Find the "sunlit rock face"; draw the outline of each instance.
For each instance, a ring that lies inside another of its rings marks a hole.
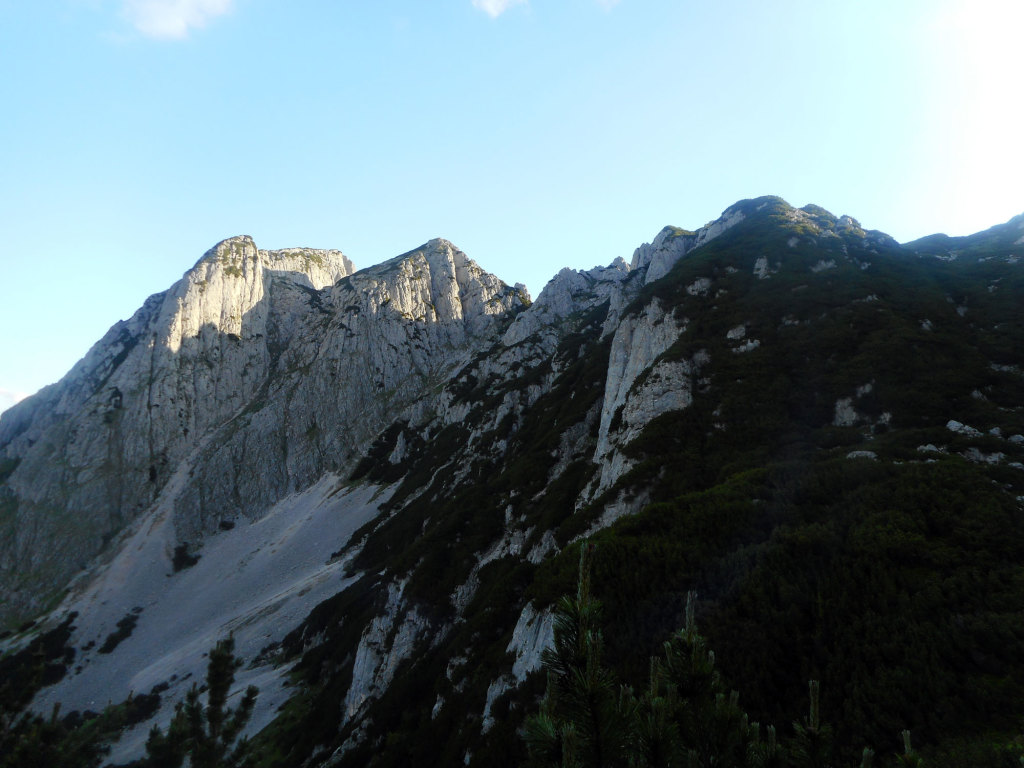
[[[177,491],[174,513],[178,539],[186,540],[215,529],[221,520],[257,516],[286,493],[309,486],[329,469],[345,469],[373,436],[414,400],[492,338],[529,297],[482,270],[449,242],[437,239],[412,252],[360,273],[340,251],[301,249],[265,251],[244,235],[219,242],[167,292],[150,297],[131,319],[115,324],[63,380],[6,412],[0,425],[0,455],[13,470],[0,491],[0,585],[5,596],[0,612],[2,622],[38,611],[125,526],[156,500],[172,474],[187,459],[191,464],[189,480]]]

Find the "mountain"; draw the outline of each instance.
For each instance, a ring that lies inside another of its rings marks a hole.
[[[398,416],[425,388],[437,385],[502,314],[523,303],[519,293],[486,274],[449,243],[440,241],[359,274],[340,252],[303,249],[260,251],[249,237],[227,239],[209,252],[168,292],[151,297],[130,320],[115,325],[62,381],[5,413],[0,429],[5,464],[0,573],[4,596],[1,616],[7,623],[37,612],[130,522],[159,499],[173,479],[187,469],[188,478],[175,483],[174,522],[179,541],[191,541],[236,518],[255,518],[286,493],[309,486],[329,470],[342,470],[357,459],[362,445]]]
[[[4,641],[11,650],[61,628],[61,661],[32,706],[84,710],[153,690],[162,698],[158,713],[125,734],[110,756],[116,763],[138,755],[152,723],[162,723],[204,667],[203,653],[230,631],[244,664],[237,683],[262,689],[252,727],[263,765],[517,764],[525,752],[516,731],[544,688],[539,652],[551,642],[554,599],[573,589],[579,540],[597,543],[592,590],[605,604],[606,654],[626,679],[639,681],[662,641],[679,626],[687,591],[698,591],[698,619],[753,717],[782,726],[800,716],[807,678],[823,680],[823,712],[836,722],[837,747],[852,755],[867,743],[885,750],[904,727],[947,756],[1016,730],[1024,689],[1024,621],[1019,616],[1024,550],[1024,326],[1021,315],[1024,216],[968,238],[936,236],[905,244],[813,205],[798,209],[771,197],[740,201],[697,232],[666,227],[626,263],[556,274],[532,305],[522,288],[504,285],[443,239],[361,272],[337,251],[261,251],[246,237],[217,245],[167,293],[150,298],[130,321],[116,325],[62,381],[10,410],[0,420],[0,577],[7,625],[48,612]]]

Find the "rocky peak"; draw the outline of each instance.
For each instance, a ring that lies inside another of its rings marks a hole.
[[[289,248],[280,250],[259,251],[260,259],[265,268],[277,273],[284,273],[298,280],[303,276],[308,277],[310,287],[319,290],[332,285],[344,277],[352,274],[357,270],[350,259],[339,250],[302,248]]]
[[[564,268],[547,283],[536,300],[527,311],[519,315],[504,335],[503,342],[508,346],[520,343],[532,335],[540,333],[554,339],[559,333],[558,327],[565,321],[575,315],[608,301],[613,310],[622,305],[623,287],[633,274],[619,257],[608,267],[595,267],[586,271],[581,271]]]
[[[185,276],[195,273],[199,280],[206,279],[219,270],[228,278],[242,279],[251,278],[260,270],[269,270],[277,274],[284,275],[318,290],[331,285],[346,276],[354,273],[356,269],[352,261],[339,250],[296,247],[273,250],[260,250],[250,235],[239,235],[222,240],[206,252]]]
[[[853,233],[862,235],[864,231],[859,222],[854,218],[848,215],[843,215],[838,218],[835,229],[840,232],[848,231]]]
[[[550,280],[528,312],[521,314],[505,334],[504,343],[511,346],[538,332],[552,333],[553,326],[578,313],[608,301],[609,310],[605,324],[605,333],[611,332],[618,320],[620,311],[633,299],[641,287],[665,276],[679,260],[694,249],[706,244],[750,216],[752,204],[760,211],[778,198],[760,198],[752,201],[742,201],[727,209],[720,217],[694,232],[671,226],[664,227],[650,243],[644,243],[635,250],[629,265],[620,257],[607,267],[598,267],[585,271],[564,268]]]
[[[695,248],[701,247],[744,220],[750,215],[750,203],[757,203],[759,211],[775,198],[762,198],[754,201],[742,201],[726,209],[720,217],[693,232],[673,226],[665,226],[650,244],[645,243],[635,250],[631,264],[631,270],[644,270],[644,284],[648,284],[665,276],[680,259]]]
[[[658,279],[668,273],[677,261],[696,245],[697,234],[672,226],[666,226],[658,234],[651,243],[644,243],[635,250],[630,265],[631,270],[644,270],[645,274],[644,280],[645,284]]]
[[[230,262],[238,264],[240,259],[244,257],[253,258],[258,250],[253,238],[248,235],[236,235],[222,240],[206,251],[196,263],[193,269],[205,263],[222,264]]]
[[[374,311],[383,308],[415,321],[430,323],[456,323],[464,326],[471,335],[484,332],[495,317],[528,304],[530,299],[524,291],[509,286],[492,274],[488,273],[449,241],[438,238],[429,241],[418,248],[356,274],[349,283],[367,300]]]

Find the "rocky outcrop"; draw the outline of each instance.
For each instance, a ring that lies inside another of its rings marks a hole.
[[[607,267],[595,267],[587,272],[564,268],[550,280],[528,311],[519,316],[503,337],[505,346],[512,346],[538,335],[550,345],[564,335],[562,325],[565,320],[607,302],[610,311],[620,309],[626,292],[624,285],[631,276],[630,269],[620,257]]]
[[[691,403],[694,375],[707,358],[703,354],[692,360],[657,360],[685,331],[685,320],[681,325],[671,312],[666,312],[655,298],[641,313],[624,318],[616,331],[612,341],[599,430],[594,460],[601,468],[595,494],[608,489],[629,467],[629,462],[619,449],[634,439],[652,418],[661,413],[686,407]]]
[[[351,719],[371,700],[380,696],[391,682],[399,664],[412,654],[415,642],[430,625],[414,608],[403,614],[404,605],[403,594],[406,581],[389,585],[386,605],[383,613],[372,620],[359,642],[352,668],[352,679],[343,707],[343,724]],[[404,615],[402,622],[397,621]]]
[[[674,264],[696,245],[699,235],[669,226],[662,229],[652,242],[643,244],[634,251],[630,267],[633,270],[642,270],[644,274],[644,284],[649,283],[661,278],[670,271]]]
[[[511,673],[518,682],[523,682],[529,674],[541,668],[543,651],[554,644],[554,614],[550,609],[537,612],[530,602],[524,606],[513,632],[512,637],[507,647],[507,652],[515,654],[515,660]]]

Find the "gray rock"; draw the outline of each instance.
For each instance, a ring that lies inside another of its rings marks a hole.
[[[130,522],[159,500],[169,479],[186,460],[192,471],[173,501],[176,540],[197,542],[223,519],[256,518],[281,497],[314,484],[326,472],[350,469],[373,438],[424,394],[497,338],[498,331],[528,298],[485,272],[449,242],[436,239],[409,253],[358,273],[341,252],[304,249],[260,251],[249,237],[235,237],[216,245],[168,291],[151,297],[131,319],[116,324],[62,380],[5,413],[0,421],[0,456],[21,461],[7,482],[8,503],[17,510],[0,522],[0,587],[8,598],[0,607],[0,624],[35,613]]]
[[[838,427],[853,426],[861,417],[853,406],[853,398],[839,398],[836,402],[834,412],[833,425]]]
[[[971,437],[976,437],[981,435],[980,431],[955,420],[949,420],[946,425],[946,429],[955,433]]]
[[[864,458],[873,460],[877,460],[877,455],[875,452],[868,450],[855,450],[847,453],[845,458],[853,459],[860,458]]]

